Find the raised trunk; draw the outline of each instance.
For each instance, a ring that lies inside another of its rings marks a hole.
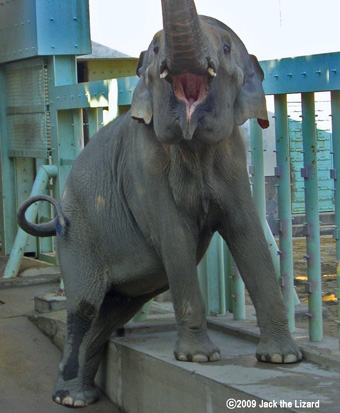
[[[195,5],[193,0],[162,0],[163,20],[163,26],[165,38],[166,64],[172,75],[177,75],[185,73],[191,73],[200,75],[206,74],[209,64],[208,60],[207,41],[204,31],[202,29]]]

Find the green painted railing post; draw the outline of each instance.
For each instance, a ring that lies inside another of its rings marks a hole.
[[[4,274],[4,278],[12,278],[17,276],[29,237],[29,234],[19,228],[14,243]],[[30,196],[34,196],[42,194],[49,182],[49,179],[57,176],[57,167],[50,165],[40,166],[38,173],[34,182],[32,190]],[[26,213],[26,217],[28,221],[33,221],[36,219],[38,211],[38,202],[30,206]]]
[[[234,320],[245,320],[245,285],[242,279],[238,269],[234,262],[233,269],[233,279],[232,277],[233,292],[232,296],[233,300],[233,316]]]
[[[265,190],[264,162],[263,159],[263,139],[262,130],[258,124],[256,119],[250,119],[250,139],[251,153],[252,169],[253,197],[257,212],[261,222],[263,230],[266,228],[266,213]]]
[[[323,337],[322,316],[321,277],[320,244],[319,212],[318,199],[318,181],[317,158],[317,146],[315,116],[315,107],[314,92],[302,93],[302,127],[304,158],[304,167],[301,171],[302,175],[305,179],[305,197],[307,253],[307,262],[308,282],[306,286],[309,296],[309,315],[310,319],[309,323],[310,341],[321,341]]]
[[[275,171],[277,179],[278,197],[279,221],[280,257],[280,283],[288,313],[288,320],[289,328],[292,333],[295,329],[295,307],[294,309],[295,299],[293,264],[292,222],[291,203],[290,157],[287,105],[287,95],[275,95],[275,126],[276,146],[277,166]]]
[[[333,166],[334,168],[331,172],[331,177],[334,178],[335,200],[335,230],[334,237],[336,240],[336,248],[337,270],[337,287],[336,296],[338,300],[338,321],[337,319],[339,330],[339,348],[340,346],[340,91],[333,91],[331,94],[332,122],[332,130],[333,152]]]
[[[226,293],[225,295],[226,287],[226,280],[224,260],[224,241],[223,239],[219,234],[217,238],[218,256],[218,272],[219,294],[219,314],[225,314],[227,310],[226,303]]]
[[[224,263],[225,285],[225,291],[226,307],[226,311],[231,312],[233,312],[233,297],[232,299],[233,291],[233,286],[232,265],[233,261],[231,253],[228,247],[224,241],[223,245],[224,255]]]

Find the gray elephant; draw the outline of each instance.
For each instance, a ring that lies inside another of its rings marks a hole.
[[[246,48],[234,32],[224,24],[210,17],[198,16],[193,0],[162,0],[164,29],[155,35],[148,50],[141,53],[137,73],[140,79],[133,96],[131,110],[103,128],[94,136],[75,162],[68,179],[60,206],[52,198],[44,196],[29,199],[18,210],[18,220],[23,229],[36,236],[56,236],[68,305],[67,334],[57,382],[53,396],[55,402],[68,406],[85,406],[99,398],[93,382],[104,346],[112,332],[123,325],[151,298],[171,288],[178,329],[175,357],[182,361],[204,362],[220,360],[220,351],[210,340],[207,333],[205,310],[197,278],[197,265],[204,254],[214,232],[218,231],[230,248],[256,309],[261,336],[256,355],[258,360],[275,363],[292,363],[301,360],[301,355],[288,330],[286,311],[266,242],[252,199],[246,165],[245,149],[237,127],[250,118],[257,118],[262,127],[268,127],[265,99],[262,87],[263,73],[255,57],[248,54]],[[57,208],[56,219],[41,225],[28,223],[23,215],[27,207],[38,199],[51,201]]]

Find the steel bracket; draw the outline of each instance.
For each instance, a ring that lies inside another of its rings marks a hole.
[[[301,168],[301,177],[305,178],[306,179],[310,178],[310,172],[309,168]]]
[[[311,294],[312,292],[312,287],[310,282],[306,282],[304,285],[305,289],[305,293]]]

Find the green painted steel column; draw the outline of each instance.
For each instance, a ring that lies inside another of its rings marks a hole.
[[[340,91],[333,91],[331,94],[332,122],[332,130],[333,152],[333,165],[334,169],[331,173],[331,177],[334,177],[335,201],[335,230],[334,237],[336,240],[336,248],[337,270],[337,292],[336,296],[338,300],[338,316],[339,338],[339,348],[340,346]]]
[[[231,312],[233,312],[233,297],[232,299],[233,291],[233,286],[232,265],[232,261],[233,261],[231,253],[226,243],[224,242],[223,244],[224,262],[225,285],[225,293],[226,307],[226,311]]]
[[[29,237],[29,234],[19,228],[13,247],[11,251],[10,257],[5,270],[4,274],[4,278],[12,278],[17,276]],[[40,167],[32,188],[30,196],[34,196],[42,194],[48,184],[51,177],[57,177],[57,167],[48,165]],[[36,219],[38,211],[38,202],[29,207],[26,213],[26,217],[28,221],[33,221]]]
[[[234,320],[245,320],[245,286],[238,269],[235,263],[233,265],[233,279],[232,277],[233,292],[232,296],[233,300],[233,316]]]
[[[291,202],[290,158],[289,141],[288,116],[287,111],[287,95],[275,95],[275,125],[276,147],[277,165],[276,170],[278,193],[279,225],[280,253],[280,283],[288,313],[288,320],[289,328],[292,333],[295,329],[295,297],[293,263],[292,223]]]
[[[6,91],[6,80],[4,70],[0,69],[0,158],[0,188],[2,196],[0,202],[2,203],[0,221],[1,221],[0,226],[2,234],[2,250],[7,256],[10,252],[14,242],[17,230],[16,215],[16,192],[14,183],[15,181],[15,167],[13,158],[9,157],[8,152],[9,144],[7,130],[7,114]]]
[[[263,159],[263,139],[262,130],[258,124],[256,119],[250,119],[250,140],[251,152],[252,170],[250,171],[253,177],[252,179],[253,187],[253,197],[254,201],[263,229],[267,228],[266,227],[266,213],[265,190],[264,162]]]
[[[217,236],[218,256],[218,270],[219,292],[219,314],[225,314],[227,310],[226,303],[226,293],[225,295],[226,287],[226,278],[225,274],[224,255],[224,245],[225,243],[223,239],[220,235]]]
[[[219,290],[220,284],[220,274],[224,274],[224,270],[223,265],[221,267],[221,258],[220,255],[219,240],[220,237],[218,233],[215,233],[211,241],[211,243],[206,254],[207,256],[207,297],[208,301],[209,315],[216,315],[220,314],[220,294]]]
[[[305,182],[305,201],[307,240],[307,262],[308,282],[306,286],[309,296],[309,332],[311,341],[321,341],[323,337],[322,316],[321,277],[320,240],[318,192],[317,148],[316,129],[315,120],[315,108],[314,93],[302,93],[302,127],[304,158],[304,167],[301,172]]]

